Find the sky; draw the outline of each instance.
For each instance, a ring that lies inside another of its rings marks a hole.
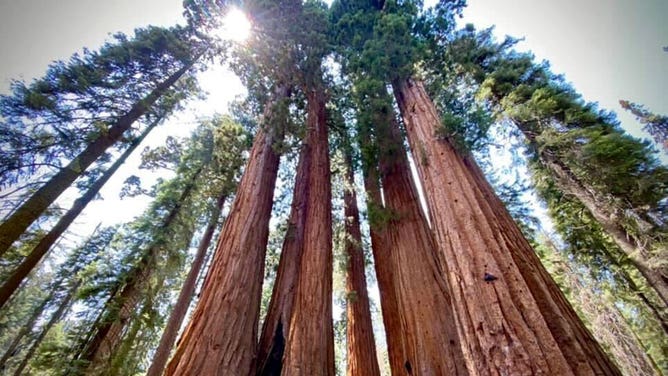
[[[666,91],[668,87],[668,54],[661,49],[668,44],[668,23],[663,20],[668,13],[668,0],[560,0],[470,0],[461,23],[473,22],[479,29],[495,24],[498,37],[508,35],[525,38],[518,48],[532,51],[539,60],[549,60],[554,72],[563,74],[587,100],[599,102],[602,107],[618,113],[625,129],[635,136],[646,137],[632,117],[624,112],[618,104],[620,98],[642,103],[655,112],[668,114]],[[131,33],[134,28],[151,24],[165,26],[184,22],[181,13],[181,0],[0,0],[0,93],[7,93],[11,79],[30,79],[42,75],[50,61],[67,58],[84,47],[96,49],[115,32]],[[191,113],[179,115],[154,132],[147,141],[158,145],[168,135],[186,136],[196,116],[209,116],[216,111],[224,113],[230,100],[244,91],[239,81],[229,72],[219,68],[205,73],[201,80],[202,87],[210,94],[206,101],[191,104]],[[139,201],[128,199],[119,202],[115,199],[121,183],[131,172],[132,166],[138,164],[138,152],[101,192],[105,200],[90,205],[78,222],[94,225],[100,220],[109,223],[121,220],[126,221],[141,213],[144,207]]]

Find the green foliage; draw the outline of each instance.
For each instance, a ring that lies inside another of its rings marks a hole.
[[[19,81],[12,82],[12,94],[0,96],[0,140],[0,187],[21,185],[34,176],[48,176],[53,174],[65,163],[71,160],[91,141],[106,133],[112,123],[125,114],[170,74],[196,59],[196,50],[191,42],[190,31],[181,27],[165,28],[149,27],[137,30],[132,38],[122,34],[115,34],[113,41],[107,43],[97,51],[84,50],[83,55],[75,54],[67,61],[54,62],[48,69],[45,75],[29,84]],[[145,122],[161,118],[178,108],[184,100],[196,93],[198,89],[193,76],[187,76],[159,99],[146,116]]]
[[[622,107],[633,114],[643,126],[643,129],[653,137],[656,144],[663,146],[664,152],[668,152],[668,116],[664,115],[655,114],[646,109],[641,105],[621,99],[619,102]]]

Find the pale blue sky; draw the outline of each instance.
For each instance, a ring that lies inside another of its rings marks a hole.
[[[508,34],[526,39],[519,47],[531,50],[541,59],[549,59],[555,72],[564,74],[588,100],[597,101],[605,108],[621,112],[617,100],[627,99],[641,103],[658,112],[668,114],[668,54],[661,49],[668,44],[668,0],[506,0],[470,0],[463,22],[473,22],[479,29],[496,23],[498,36]],[[180,0],[0,0],[0,92],[7,93],[10,78],[30,79],[42,74],[50,61],[67,57],[84,46],[95,49],[112,33],[119,31],[129,33],[136,27],[151,24],[167,26],[182,21]],[[197,104],[197,114],[205,116],[215,111],[225,111],[228,101],[243,90],[238,80],[220,69],[209,73],[201,83],[211,95],[207,102]],[[129,172],[121,171],[102,192],[108,200],[94,204],[84,213],[123,213],[126,219],[141,212],[143,207],[129,200],[114,204],[115,190]],[[186,135],[188,129],[183,123],[192,121],[192,116],[181,115],[170,124],[155,131],[149,142],[158,143],[168,134]],[[620,113],[623,125],[635,135],[640,135],[637,124],[628,114]],[[136,158],[128,163],[136,164]]]
[[[559,0],[470,0],[464,20],[482,28],[496,24],[497,36],[509,35],[526,38],[520,47],[534,52],[537,58],[550,61],[554,72],[563,74],[587,100],[599,102],[602,107],[618,112],[625,128],[635,136],[640,136],[639,126],[618,104],[618,99],[626,99],[640,103],[659,113],[668,114],[668,53],[661,48],[668,45],[668,0]]]

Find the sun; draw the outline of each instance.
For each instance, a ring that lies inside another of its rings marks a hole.
[[[242,42],[247,39],[250,34],[252,25],[244,13],[237,8],[231,8],[224,17],[222,27],[218,30],[217,35],[222,39],[237,42]]]

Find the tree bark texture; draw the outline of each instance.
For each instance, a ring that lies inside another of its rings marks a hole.
[[[401,374],[406,375],[453,375],[466,373],[466,366],[459,341],[449,288],[447,284],[446,275],[439,258],[438,251],[425,217],[420,207],[416,188],[413,182],[397,124],[389,128],[379,125],[380,151],[381,179],[385,201],[388,233],[395,278],[395,294],[404,335],[405,357]]]
[[[9,248],[32,223],[39,218],[46,209],[78,178],[83,174],[85,170],[105,153],[107,149],[119,141],[125,132],[130,129],[131,125],[147,112],[156,101],[170,89],[194,64],[196,59],[171,75],[164,81],[160,83],[145,97],[133,105],[131,109],[112,124],[109,129],[88,145],[82,152],[51,178],[12,214],[7,220],[0,224],[0,257],[4,254]]]
[[[281,374],[284,351],[293,310],[293,305],[298,279],[301,260],[306,222],[306,211],[309,194],[309,178],[311,171],[311,148],[312,140],[306,139],[303,143],[296,174],[288,226],[283,243],[278,268],[266,317],[263,326],[258,348],[258,375],[268,376]]]
[[[186,278],[162,335],[158,347],[155,352],[151,365],[147,373],[148,376],[160,376],[163,372],[173,346],[175,342],[180,328],[187,313],[190,302],[194,294],[198,277],[203,265],[215,230],[219,221],[224,204],[227,197],[227,191],[219,196],[204,233],[198,246],[198,249],[189,272]]]
[[[351,157],[347,155],[347,166],[344,195],[345,237],[345,253],[347,257],[346,278],[347,338],[347,368],[346,375],[351,376],[381,376],[376,351],[366,280],[364,251],[362,245],[362,236],[360,226],[359,212],[355,190],[354,177]]]
[[[308,139],[313,141],[311,145],[311,171],[309,175],[303,250],[299,271],[299,277],[293,305],[293,314],[290,322],[283,363],[283,375],[289,376],[294,375],[334,375],[334,347],[332,313],[332,234],[331,189],[327,123],[326,121],[324,92],[319,89],[312,89],[307,94],[307,125]]]
[[[388,230],[376,217],[384,210],[379,179],[376,166],[371,165],[364,168],[364,182],[367,198],[367,209],[370,220],[370,235],[374,265],[379,292],[381,309],[382,314],[390,368],[393,375],[400,375],[405,371],[404,364],[406,357],[404,339],[405,333],[402,329],[397,299],[395,291],[395,277]]]
[[[0,287],[0,309],[5,304],[56,241],[66,230],[91,201],[95,198],[101,189],[106,183],[124,163],[131,154],[141,143],[153,128],[159,123],[158,119],[146,128],[138,138],[132,142],[132,143],[104,174],[91,185],[84,195],[77,199],[69,210],[60,218],[56,224],[39,242],[25,259],[19,265],[5,282]]]
[[[279,161],[279,157],[273,146],[278,139],[275,128],[270,128],[258,130],[245,171],[239,185],[234,202],[221,232],[210,268],[202,288],[200,299],[180,340],[176,351],[166,369],[165,375],[250,375],[254,373],[257,350],[257,336],[264,264],[273,196]],[[265,119],[271,119],[273,106],[270,102],[265,111]],[[287,97],[287,89],[281,91],[279,99]]]
[[[557,286],[548,274],[476,164],[469,158],[463,158],[447,139],[436,136],[440,121],[433,103],[427,95],[421,82],[410,79],[393,82],[395,94],[407,129],[408,137],[419,175],[423,184],[437,242],[444,256],[459,325],[459,331],[470,373],[482,375],[536,375],[620,375],[619,370],[608,358],[577,316]]]

